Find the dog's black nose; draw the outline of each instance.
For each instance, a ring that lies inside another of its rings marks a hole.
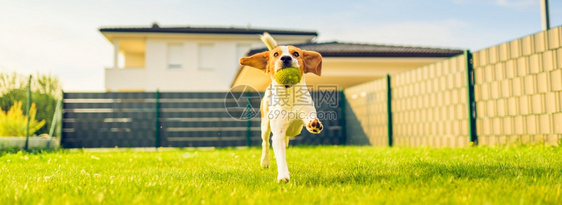
[[[292,58],[289,56],[282,56],[281,59],[284,63],[291,62]]]

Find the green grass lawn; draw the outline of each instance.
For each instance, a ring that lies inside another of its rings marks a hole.
[[[286,184],[277,184],[275,159],[271,160],[272,168],[265,170],[259,167],[260,149],[179,150],[155,152],[84,152],[32,154],[5,154],[0,157],[0,204],[89,204],[93,203],[118,204],[360,204],[382,203],[395,204],[421,203],[426,204],[440,203],[471,204],[562,204],[562,148],[552,147],[485,148],[446,149],[347,147],[291,147],[288,151],[288,161],[292,180]]]

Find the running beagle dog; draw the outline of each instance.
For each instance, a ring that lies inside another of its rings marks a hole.
[[[290,176],[286,160],[286,149],[289,143],[289,137],[293,137],[300,134],[304,125],[310,133],[318,134],[323,130],[323,126],[317,117],[315,106],[305,82],[303,75],[307,73],[312,73],[320,76],[322,68],[322,56],[318,52],[302,50],[294,46],[278,46],[276,42],[268,33],[264,33],[260,38],[267,46],[269,50],[246,57],[240,58],[240,64],[246,66],[250,66],[263,71],[267,76],[271,78],[271,84],[268,88],[261,102],[260,108],[261,114],[261,127],[262,147],[261,168],[269,168],[269,140],[271,132],[272,134],[272,145],[277,163],[278,173],[277,182],[289,182]],[[282,69],[291,67],[300,68],[301,81],[294,85],[281,85],[275,81],[275,74]]]

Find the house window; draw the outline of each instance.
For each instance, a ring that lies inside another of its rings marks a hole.
[[[178,43],[179,44],[168,44],[168,68],[171,69],[178,69],[182,68],[182,61],[183,49],[183,45]]]
[[[216,63],[216,55],[215,48],[213,44],[199,44],[199,68],[202,70],[211,70],[215,69]]]

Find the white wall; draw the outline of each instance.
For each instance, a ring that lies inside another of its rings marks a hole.
[[[147,49],[146,54],[146,71],[148,75],[148,81],[146,85],[146,90],[150,91],[158,89],[162,91],[223,91],[228,90],[238,67],[236,56],[236,44],[239,42],[225,41],[204,41],[182,40],[152,39],[150,37],[146,42]],[[213,44],[215,51],[215,68],[212,70],[199,69],[199,56],[198,48],[200,43]],[[184,49],[183,52],[184,57],[182,63],[182,68],[178,69],[169,69],[167,59],[167,45],[170,43],[181,43]]]
[[[108,91],[144,91],[146,86],[147,81],[147,74],[144,69],[122,69],[106,68],[105,73],[105,86]]]

